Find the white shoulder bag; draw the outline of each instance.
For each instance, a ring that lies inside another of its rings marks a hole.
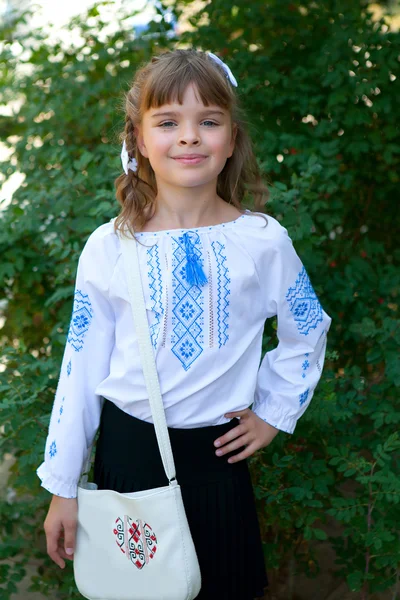
[[[169,485],[139,492],[121,493],[110,490],[98,490],[96,483],[88,483],[85,473],[90,467],[91,447],[89,451],[86,467],[78,485],[77,497],[78,507],[78,523],[73,566],[75,581],[79,591],[85,598],[92,600],[193,600],[199,593],[201,586],[200,569],[183,504],[180,487],[175,477],[175,467],[150,337],[140,275],[137,243],[127,231],[127,237],[120,238],[134,321],[158,444]]]

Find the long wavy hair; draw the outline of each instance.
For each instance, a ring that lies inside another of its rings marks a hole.
[[[137,146],[135,127],[141,125],[144,113],[151,108],[158,108],[165,104],[177,102],[182,105],[185,91],[189,84],[194,83],[205,106],[213,104],[228,110],[231,116],[232,126],[236,122],[237,130],[234,150],[217,179],[217,194],[228,203],[236,207],[240,212],[244,212],[246,195],[248,192],[253,202],[252,210],[263,213],[265,204],[269,196],[268,188],[264,183],[256,160],[243,111],[239,104],[237,96],[223,68],[204,52],[193,49],[178,49],[157,55],[136,71],[131,87],[124,97],[125,129],[118,135],[121,145],[125,140],[128,156],[137,160],[137,171],[128,170],[128,174],[123,173],[115,179],[116,197],[121,207],[120,213],[114,221],[114,229],[123,232],[127,228],[133,235],[135,229],[142,229],[146,222],[153,216],[156,206],[157,185],[155,175],[148,159],[141,154]]]

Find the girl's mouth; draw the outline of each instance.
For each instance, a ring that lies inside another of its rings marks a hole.
[[[205,157],[196,157],[192,158],[173,158],[178,162],[184,164],[197,164],[205,160],[207,158]]]

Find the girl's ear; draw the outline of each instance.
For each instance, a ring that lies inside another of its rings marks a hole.
[[[137,126],[134,126],[134,131],[137,143],[137,146],[140,152],[144,157],[148,158],[147,150],[143,140],[143,137],[141,129]]]

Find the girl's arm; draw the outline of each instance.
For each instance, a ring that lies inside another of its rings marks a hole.
[[[253,408],[224,414],[226,418],[240,418],[240,423],[218,439],[214,440],[216,454],[221,457],[236,450],[240,451],[227,460],[231,463],[246,459],[259,449],[269,445],[280,430],[293,434],[298,419],[304,412],[309,404],[322,372],[326,346],[326,335],[332,320],[323,310],[316,296],[304,267],[294,249],[286,230],[274,219],[269,217],[270,236],[262,245],[257,238],[256,243],[261,247],[262,255],[257,261],[266,317],[277,316],[278,324],[277,330],[278,346],[266,354],[259,369],[256,386]]]
[[[279,225],[280,233],[269,250],[268,255],[263,262],[262,284],[265,291],[267,317],[277,315],[277,328],[278,346],[264,356],[259,370],[253,407],[253,411],[263,420],[274,427],[288,433],[293,433],[297,421],[305,411],[309,405],[323,369],[327,339],[327,334],[332,320],[323,309],[315,293],[304,266],[296,252],[285,228]]]
[[[55,495],[67,498],[74,498],[77,494],[77,486],[83,466],[87,458],[88,449],[92,443],[99,424],[103,398],[95,393],[96,388],[109,374],[110,355],[114,342],[114,313],[108,298],[108,288],[114,265],[113,252],[106,248],[104,232],[104,228],[100,227],[89,238],[80,256],[77,270],[73,310],[65,348],[45,446],[44,461],[37,470],[42,486]]]

